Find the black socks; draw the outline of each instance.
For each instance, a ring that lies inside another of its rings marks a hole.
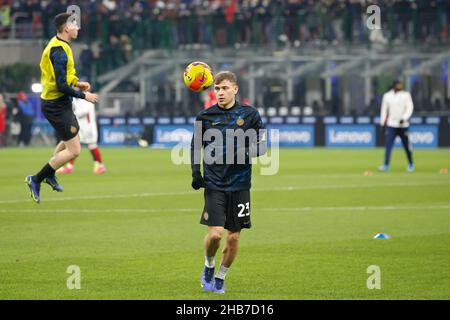
[[[55,175],[55,171],[48,163],[33,177],[36,183],[41,183],[45,178],[50,177]]]

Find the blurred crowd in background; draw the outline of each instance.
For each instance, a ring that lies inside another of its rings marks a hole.
[[[175,49],[195,45],[203,45],[212,48],[258,46],[276,47],[289,45],[293,47],[311,44],[341,45],[356,44],[370,44],[371,40],[365,25],[367,5],[375,4],[380,7],[382,15],[383,36],[387,42],[418,42],[439,44],[449,42],[450,1],[446,0],[241,0],[183,0],[167,1],[145,0],[80,0],[76,1],[60,0],[0,0],[0,38],[38,38],[47,39],[54,34],[53,17],[58,13],[66,11],[69,5],[76,4],[81,8],[81,23],[80,38],[86,45],[86,49],[81,57],[83,67],[87,73],[93,67],[91,61],[98,62],[95,67],[101,72],[118,66],[128,61],[142,49],[156,48]]]
[[[203,43],[211,45],[223,46],[239,43],[272,43],[277,41],[280,35],[286,35],[288,41],[311,41],[315,40],[338,41],[364,41],[364,29],[362,19],[368,5],[375,4],[380,7],[384,21],[383,27],[387,28],[391,40],[398,38],[405,40],[412,39],[430,40],[448,39],[448,23],[450,11],[450,1],[444,0],[241,0],[176,0],[168,1],[146,0],[80,0],[76,1],[60,0],[0,0],[1,8],[0,25],[3,31],[2,36],[7,36],[14,20],[23,26],[28,25],[16,36],[21,37],[47,37],[52,34],[52,19],[58,13],[66,11],[69,5],[76,4],[81,8],[83,32],[87,42],[101,38],[107,42],[112,37],[128,36],[141,32],[161,35],[149,44],[153,46],[173,45],[174,47],[190,43]],[[144,26],[152,30],[139,30]],[[234,36],[230,30],[238,31]],[[155,23],[145,24],[151,20]]]

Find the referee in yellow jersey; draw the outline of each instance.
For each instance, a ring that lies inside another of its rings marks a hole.
[[[84,99],[94,104],[99,100],[97,95],[89,92],[91,85],[87,82],[81,82],[76,74],[70,42],[77,38],[79,29],[75,14],[62,13],[55,16],[55,23],[57,35],[51,39],[43,52],[40,64],[41,72],[41,81],[43,88],[41,96],[43,113],[62,140],[56,147],[52,158],[37,174],[26,177],[25,181],[29,188],[32,199],[40,204],[40,186],[43,181],[57,191],[62,193],[63,189],[56,180],[55,171],[80,154],[81,150],[80,140],[78,135],[79,125],[72,109],[72,97]]]

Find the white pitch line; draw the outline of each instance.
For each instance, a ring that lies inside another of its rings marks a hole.
[[[278,191],[285,191],[308,190],[315,190],[338,189],[345,189],[364,188],[387,187],[408,187],[423,186],[444,185],[448,185],[450,188],[450,182],[432,182],[426,183],[420,182],[408,183],[401,182],[397,183],[379,184],[381,183],[373,184],[341,184],[327,185],[305,186],[291,186],[271,188],[259,188],[252,190],[257,192]]]
[[[193,194],[193,192],[172,192],[160,193],[154,192],[156,193],[142,193],[130,194],[108,195],[82,196],[78,197],[69,197],[53,198],[45,199],[46,202],[55,201],[64,201],[85,200],[92,200],[111,199],[122,198],[145,197],[169,196],[188,195]],[[23,200],[12,200],[0,201],[0,204],[5,203],[16,203],[29,202],[30,200],[25,201]]]
[[[427,186],[446,185],[450,186],[450,183],[446,182],[430,182],[426,183],[409,183],[369,184],[344,184],[328,185],[306,186],[289,186],[283,187],[261,188],[252,189],[251,192],[275,192],[288,191],[311,190],[345,189],[358,189],[365,188],[388,187],[404,187]],[[78,197],[44,198],[44,202],[66,201],[89,200],[115,199],[122,198],[150,197],[169,196],[182,196],[186,195],[193,196],[200,194],[193,191],[177,192],[171,192],[139,193],[129,194],[107,195],[80,196]],[[30,202],[29,195],[27,195],[24,199],[8,200],[1,200],[0,204],[6,204]]]
[[[402,205],[398,206],[394,205],[386,206],[365,206],[343,207],[317,207],[283,208],[270,208],[260,209],[257,211],[317,211],[315,210],[324,211],[361,211],[378,210],[382,211],[397,210],[421,210],[444,209],[450,209],[450,204],[445,204],[441,205],[428,205],[424,206],[416,205]]]
[[[349,179],[369,179],[368,177],[364,177],[363,173],[353,173],[349,174],[310,174],[312,175],[304,174],[297,174],[283,175],[282,178],[285,179],[312,179],[310,180],[317,179],[340,179],[344,178]],[[395,175],[395,177],[412,180],[411,178],[416,178],[425,179],[431,180],[431,179],[435,180],[436,176],[432,176],[427,173],[414,173],[413,177],[406,172],[403,174],[399,173],[398,175]],[[387,178],[388,176],[384,174],[378,175],[374,172],[370,179],[374,179],[380,178],[381,179]],[[381,181],[382,180],[376,180]],[[372,170],[367,170],[370,171]]]
[[[61,213],[105,213],[126,213],[130,212],[139,213],[147,213],[170,212],[191,212],[196,211],[201,212],[201,209],[190,209],[188,208],[182,209],[176,208],[178,209],[144,209],[118,208],[113,209],[9,209],[11,210],[5,209],[0,209],[0,213],[14,212],[15,213]]]
[[[266,211],[271,212],[275,211],[282,212],[300,212],[323,211],[374,211],[409,210],[423,210],[446,209],[450,209],[450,204],[443,204],[421,205],[410,204],[406,205],[371,206],[322,207],[314,207],[270,208],[263,208],[253,209],[257,212]],[[118,208],[114,209],[0,209],[0,213],[127,213],[131,212],[136,213],[182,212],[201,212],[201,208],[184,208],[182,209],[178,208],[144,209],[122,208]]]

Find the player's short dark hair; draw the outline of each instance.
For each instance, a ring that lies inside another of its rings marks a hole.
[[[62,32],[64,27],[68,20],[73,14],[71,13],[61,13],[57,15],[56,14],[54,21],[57,32],[60,33]]]
[[[222,71],[218,73],[217,73],[215,77],[214,82],[216,84],[220,84],[222,81],[227,80],[234,84],[238,85],[236,76],[233,72],[229,71]]]
[[[394,80],[391,87],[392,89],[396,87],[398,84],[402,84],[403,83],[399,80],[397,79],[395,80]]]

